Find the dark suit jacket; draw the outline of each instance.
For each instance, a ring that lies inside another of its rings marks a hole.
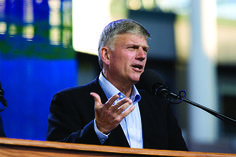
[[[52,141],[60,141],[76,143],[92,144],[96,144],[100,145],[100,142],[94,130],[94,99],[90,96],[90,92],[95,92],[99,94],[103,104],[107,101],[105,94],[99,84],[97,79],[89,84],[81,87],[76,87],[64,90],[54,95],[50,107],[50,111],[48,121],[47,140]],[[146,92],[147,91],[140,90],[141,98],[139,105],[142,123],[143,133],[143,144],[144,148],[164,149],[175,150],[187,150],[185,142],[182,136],[181,130],[177,123],[176,118],[175,118],[170,105],[166,103],[159,98]],[[122,146],[129,147],[128,143],[122,129],[120,125],[111,132],[107,141],[103,144],[114,146]]]

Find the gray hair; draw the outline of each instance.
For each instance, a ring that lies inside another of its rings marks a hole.
[[[116,35],[121,34],[128,33],[132,33],[137,34],[143,36],[147,39],[148,38],[150,38],[150,33],[140,24],[133,20],[129,19],[119,19],[121,20],[114,21],[108,24],[104,29],[100,37],[98,49],[98,60],[101,70],[103,67],[103,62],[101,58],[101,49],[102,47],[110,45],[116,36]]]

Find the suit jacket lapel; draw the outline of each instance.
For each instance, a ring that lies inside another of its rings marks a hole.
[[[145,113],[145,106],[143,102],[142,101],[142,97],[141,100],[139,102],[139,106],[141,119],[142,123],[142,127],[143,141],[143,147],[145,147],[145,140],[146,132],[145,128],[146,128],[145,124],[147,124],[144,122],[148,121],[144,118],[146,117],[142,115],[146,114]]]
[[[153,117],[153,116],[150,112],[150,108],[148,107],[150,107],[145,100],[147,100],[143,97],[145,97],[145,95],[141,95],[142,98],[141,99],[139,102],[139,106],[141,118],[142,124],[143,141],[143,147],[145,148],[149,147],[149,143],[147,143],[147,139],[151,137],[152,138],[154,138],[153,135],[150,135],[150,129],[152,129]],[[139,90],[140,94],[142,94],[141,90],[140,92]]]
[[[124,133],[122,128],[121,125],[119,125],[113,130],[112,131],[110,135],[109,134],[110,143],[111,145],[120,146],[130,147]]]

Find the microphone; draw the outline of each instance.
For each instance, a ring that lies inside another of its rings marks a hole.
[[[149,92],[158,96],[161,96],[162,98],[162,94],[163,94],[167,92],[168,94],[168,90],[166,86],[165,85],[164,79],[156,72],[154,70],[148,69],[146,70],[142,73],[142,74],[140,78],[140,86],[138,87],[145,89]]]
[[[178,97],[183,93],[185,93],[186,92],[182,91],[181,90],[180,95],[178,95],[169,91],[168,87],[165,85],[165,81],[164,80],[161,76],[160,74],[155,71],[151,69],[146,69],[142,74],[139,82],[136,86],[140,89],[142,89],[146,90],[150,93],[162,98],[166,99],[170,102],[171,100],[171,103],[176,103],[170,98],[179,99],[181,100],[182,98]],[[185,96],[180,96],[183,97]]]
[[[185,98],[186,93],[184,90],[180,91],[178,95],[169,91],[169,90],[165,84],[164,79],[155,71],[150,69],[146,69],[142,74],[140,77],[140,80],[137,85],[136,85],[138,89],[143,89],[150,93],[155,95],[159,97],[164,99],[170,103],[175,104],[177,104],[183,101],[188,103],[205,111],[211,114],[224,121],[232,122],[235,124],[236,124],[236,120],[233,119],[219,113],[213,110]],[[184,94],[184,95],[181,94],[185,93]],[[180,101],[175,101],[178,100]]]

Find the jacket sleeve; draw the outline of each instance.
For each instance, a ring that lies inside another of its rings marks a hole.
[[[86,103],[90,103],[89,100],[83,101],[75,97],[79,97],[77,96],[73,96],[73,94],[69,93],[57,93],[53,98],[50,105],[48,120],[47,136],[46,140],[51,141],[55,141],[75,143],[94,144],[100,144],[100,142],[95,132],[93,120],[94,120],[94,114],[91,110],[91,108],[93,112],[93,106],[89,108],[86,106],[90,106]]]

